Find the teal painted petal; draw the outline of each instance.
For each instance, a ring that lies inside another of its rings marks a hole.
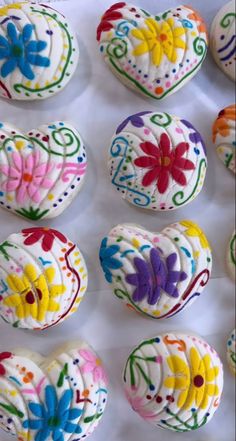
[[[7,30],[8,36],[12,43],[13,44],[17,43],[18,41],[17,31],[15,26],[14,24],[10,22],[7,26]]]
[[[43,420],[28,420],[23,422],[23,428],[27,428],[32,430],[36,430],[43,429],[45,424],[45,421]]]
[[[49,67],[50,66],[50,62],[49,58],[40,56],[41,55],[30,53],[32,54],[27,54],[26,57],[27,61],[31,64],[35,66],[45,67]]]
[[[107,247],[104,251],[104,255],[107,257],[113,256],[114,255],[119,251],[120,247],[116,245],[114,245]]]
[[[82,431],[80,427],[81,426],[76,425],[72,423],[68,422],[65,427],[65,429],[64,429],[66,433],[81,433]],[[77,431],[78,430],[80,431]]]
[[[81,409],[77,409],[73,408],[75,409],[71,409],[69,412],[68,420],[74,420],[78,418],[83,414],[83,410]]]
[[[43,418],[44,414],[44,410],[42,405],[38,403],[29,403],[29,408],[32,413],[36,416],[40,418]]]
[[[56,430],[53,433],[53,441],[64,441],[64,436],[60,429]]]
[[[63,414],[70,406],[71,401],[73,397],[73,393],[72,390],[66,390],[60,400],[59,403],[57,411],[58,414],[63,416]]]
[[[9,57],[10,52],[9,48],[2,47],[2,49],[0,46],[0,60],[4,59]]]
[[[1,71],[1,75],[4,79],[5,78],[14,71],[17,66],[17,60],[13,58],[11,58],[2,65]]]
[[[47,47],[47,43],[44,41],[30,41],[26,47],[26,51],[29,55],[30,52],[39,52],[43,50]]]
[[[57,396],[56,392],[54,387],[49,385],[49,386],[46,387],[45,394],[45,398],[46,404],[48,411],[48,416],[49,418],[56,415],[56,411],[58,403]]]
[[[0,37],[0,48],[1,46],[5,48],[9,48],[9,44],[6,38],[4,38],[1,34]]]
[[[32,80],[35,78],[34,72],[32,70],[29,63],[23,58],[22,58],[18,60],[18,66],[21,72],[27,79]]]
[[[48,441],[50,440],[49,435],[50,437],[51,430],[47,427],[39,431],[35,437],[35,440],[33,441]]]
[[[32,36],[33,30],[34,29],[33,25],[29,24],[26,24],[23,29],[22,36],[23,42],[25,43],[30,40],[31,36]]]
[[[110,257],[108,261],[107,259],[106,265],[111,269],[120,269],[123,265],[121,261],[120,263],[120,261],[116,259],[111,257],[111,259]]]

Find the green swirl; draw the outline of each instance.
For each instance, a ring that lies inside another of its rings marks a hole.
[[[112,42],[107,46],[107,53],[108,55],[113,57],[113,55],[116,59],[120,59],[122,58],[126,55],[128,50],[126,41],[119,38],[114,38],[110,41]]]
[[[166,113],[156,113],[150,118],[151,122],[157,125],[162,127],[166,127],[169,126],[172,120],[170,115]]]
[[[40,141],[36,138],[30,137],[31,140],[36,144],[37,144],[44,150],[50,154],[65,157],[69,157],[73,156],[78,153],[78,152],[80,148],[80,141],[78,137],[76,135],[71,129],[65,127],[52,131],[51,136],[58,146],[63,147],[63,150],[66,146],[66,150],[61,153],[57,151],[50,148],[50,143],[48,148],[45,144]],[[75,144],[74,148],[71,152],[67,152],[67,148],[73,146],[71,145]],[[61,136],[62,134],[65,139],[61,140]]]
[[[173,195],[172,201],[175,205],[176,206],[180,206],[186,204],[191,198],[194,194],[197,188],[200,178],[203,165],[205,165],[206,168],[207,166],[207,164],[205,159],[202,159],[199,166],[197,180],[194,187],[192,192],[186,200],[183,200],[184,196],[184,192],[182,191],[177,192],[174,196]],[[177,200],[178,198],[179,200],[179,201]]]
[[[220,23],[221,27],[226,28],[230,26],[233,22],[234,18],[235,20],[236,14],[232,12],[231,12],[227,14],[223,17],[223,18]],[[232,21],[231,19],[232,17]]]
[[[196,37],[193,43],[193,47],[195,52],[198,56],[202,56],[206,51],[207,47],[206,41],[202,38],[198,37]]]

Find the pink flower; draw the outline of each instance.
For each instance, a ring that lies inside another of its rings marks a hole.
[[[142,397],[136,396],[132,397],[129,393],[130,392],[126,391],[126,395],[129,402],[134,411],[138,413],[143,419],[148,420],[152,420],[156,418],[157,414],[152,411],[146,407],[147,405],[147,401]]]
[[[42,200],[42,196],[40,190],[41,188],[48,189],[53,186],[53,181],[46,176],[53,170],[54,165],[50,163],[40,163],[40,151],[33,152],[24,158],[17,152],[13,152],[12,155],[13,165],[0,165],[0,170],[7,178],[2,185],[2,190],[8,192],[16,191],[16,201],[21,204],[25,202],[27,196],[36,203],[40,203]]]
[[[97,383],[102,380],[107,386],[108,382],[108,379],[105,371],[102,365],[102,363],[100,359],[96,356],[96,354],[88,350],[84,349],[83,349],[79,351],[80,356],[85,360],[85,362],[81,369],[83,373],[92,373],[94,382]]]

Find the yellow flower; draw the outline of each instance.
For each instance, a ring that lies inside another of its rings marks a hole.
[[[153,18],[147,18],[145,21],[147,28],[135,29],[132,30],[132,35],[142,42],[134,49],[133,54],[136,56],[140,56],[146,53],[152,53],[152,61],[155,66],[159,66],[162,60],[164,54],[167,56],[168,60],[174,63],[177,61],[177,48],[186,49],[186,43],[179,37],[185,35],[185,30],[182,26],[174,27],[175,22],[173,18],[169,18],[161,23],[159,23]]]
[[[206,409],[208,405],[208,401],[209,397],[217,396],[219,393],[219,389],[217,385],[211,382],[215,380],[219,373],[219,367],[211,367],[211,359],[209,354],[206,354],[202,359],[195,348],[190,348],[190,366],[177,355],[171,356],[167,358],[167,362],[174,375],[165,379],[164,384],[167,388],[181,390],[177,403],[178,407],[188,410],[195,402],[196,408]]]
[[[13,3],[13,4],[1,7],[0,8],[0,16],[6,16],[8,15],[8,11],[11,9],[21,9],[22,7],[22,2],[21,4],[17,3]]]
[[[209,248],[210,250],[210,246],[208,241],[204,233],[198,225],[198,224],[191,221],[185,220],[179,223],[188,229],[185,232],[186,235],[190,237],[198,237],[203,248]]]
[[[47,312],[56,312],[60,310],[60,304],[55,301],[55,297],[61,296],[66,290],[65,286],[61,285],[54,285],[52,284],[55,277],[55,268],[50,267],[44,271],[44,273],[38,276],[36,268],[31,264],[25,266],[24,273],[21,277],[14,273],[9,275],[6,279],[8,285],[12,292],[3,302],[6,305],[11,308],[15,308],[16,315],[20,320],[30,316],[34,319],[40,322],[44,320]]]

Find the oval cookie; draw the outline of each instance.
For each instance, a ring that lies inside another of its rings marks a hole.
[[[166,333],[152,339],[143,341],[130,355],[125,366],[124,377],[124,384],[127,397],[134,411],[138,413],[144,420],[156,426],[178,432],[186,432],[200,428],[211,420],[219,405],[223,387],[223,366],[215,350],[199,337],[186,334]]]
[[[141,112],[129,117],[119,125],[112,139],[109,151],[109,168],[111,181],[124,199],[139,208],[149,209],[154,211],[163,210],[174,210],[192,201],[199,193],[203,187],[207,165],[207,160],[205,144],[199,132],[186,120],[161,112]]]
[[[59,92],[67,85],[75,71],[78,63],[79,55],[79,50],[76,37],[65,17],[57,11],[46,5],[27,2],[20,2],[0,7],[0,96],[8,99],[27,100],[45,99]]]
[[[0,316],[15,327],[40,330],[50,327],[62,322],[77,310],[87,288],[87,271],[85,262],[79,248],[60,232],[54,229],[40,228],[28,228],[17,234],[13,234],[0,244]]]
[[[92,434],[102,417],[106,406],[107,398],[107,377],[102,362],[92,348],[82,341],[63,347],[49,357],[45,358],[33,353],[22,350],[11,353],[7,351],[0,354],[0,387],[1,391],[0,408],[0,428],[13,435],[20,441],[50,441],[54,440],[67,441],[81,440]]]
[[[236,141],[236,105],[234,104],[225,108],[219,112],[218,116],[213,125],[213,142],[216,147],[217,154],[220,159],[228,169],[235,173],[236,171],[235,159]]]
[[[236,231],[234,231],[234,232],[232,235],[228,244],[227,251],[227,257],[226,255],[227,262],[227,266],[228,272],[232,280],[235,281],[236,277]]]
[[[174,93],[186,84],[199,70],[206,55],[208,40],[206,26],[202,17],[190,6],[181,6],[170,9],[164,12],[153,15],[139,7],[123,2],[119,2],[110,7],[103,16],[97,30],[97,39],[101,53],[105,61],[112,71],[124,85],[148,97],[159,100]]]
[[[111,230],[107,237],[103,239],[100,251],[100,261],[107,282],[111,284],[115,295],[129,307],[152,318],[159,319],[173,316],[191,304],[201,293],[208,281],[211,272],[212,262],[211,250],[206,237],[198,225],[191,221],[185,220],[169,226],[159,233],[150,232],[139,226],[128,224],[119,225]]]
[[[236,375],[236,330],[234,329],[231,333],[228,339],[227,344],[227,358],[230,369],[233,375]]]
[[[231,80],[235,81],[236,63],[236,34],[235,29],[236,23],[236,19],[235,2],[232,0],[224,5],[218,12],[213,21],[211,29],[211,48],[213,56],[216,62],[219,67]]]
[[[84,144],[77,130],[70,124],[66,122],[55,122],[32,130],[25,134],[15,127],[7,123],[0,122],[0,206],[18,215],[34,221],[58,216],[69,206],[82,187],[87,167],[87,159]]]

